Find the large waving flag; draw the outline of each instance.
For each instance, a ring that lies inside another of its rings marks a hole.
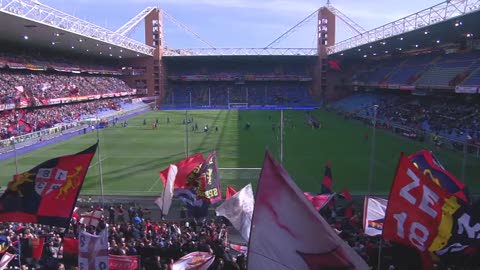
[[[409,156],[408,159],[416,165],[421,172],[429,179],[433,181],[445,190],[461,199],[465,202],[468,202],[468,196],[465,184],[459,180],[452,174],[446,170],[430,151],[423,150],[421,151]]]
[[[256,198],[248,251],[248,269],[281,270],[293,269],[298,270],[323,269],[369,269],[367,265],[355,251],[351,248],[337,235],[326,221],[321,217],[287,173],[267,152],[265,158],[259,182]]]
[[[203,156],[200,152],[183,160],[175,164],[178,170],[175,179],[174,184],[174,188],[185,188],[187,185],[187,179],[191,177],[192,174],[196,174],[200,168],[200,167],[204,160]],[[165,169],[160,172],[160,177],[165,187],[167,181],[170,168],[170,167]],[[196,173],[195,172],[196,169]]]
[[[321,193],[324,194],[332,194],[333,192],[332,183],[333,179],[332,178],[331,165],[328,161],[325,170],[324,177],[322,181],[321,188]]]
[[[447,244],[452,235],[452,231],[454,224],[453,216],[461,206],[458,202],[457,198],[446,191],[429,179],[412,163],[402,154],[399,162],[388,202],[383,229],[383,238],[395,242],[416,248],[419,252],[433,252],[444,248]]]
[[[345,189],[340,192],[340,193],[345,199],[347,203],[345,207],[344,215],[346,218],[350,218],[353,217],[353,213],[354,209],[353,204],[353,199],[349,191],[349,189]]]
[[[213,263],[215,258],[216,257],[207,252],[192,252],[182,257],[172,265],[172,270],[189,270],[187,269],[196,270],[207,270]]]
[[[96,144],[77,154],[58,157],[44,162],[40,164],[28,171],[14,176],[14,179],[9,183],[5,192],[0,198],[0,221],[15,222],[36,223],[61,227],[68,227],[76,201],[91,161],[97,148]]]
[[[156,199],[155,202],[161,210],[164,216],[168,215],[174,193],[174,185],[176,177],[178,173],[178,169],[176,165],[174,165],[170,164],[168,171],[168,173],[167,180],[164,186],[164,190],[162,196]]]
[[[365,234],[371,236],[381,235],[382,233],[385,215],[386,208],[387,206],[388,200],[382,198],[374,197],[370,197],[366,196],[364,204],[364,211],[363,226]]]
[[[200,177],[198,178],[199,184],[197,191],[197,197],[202,198],[209,203],[213,203],[216,201],[221,200],[221,188],[219,175],[218,170],[218,166],[216,152],[214,151],[206,158],[202,165],[200,169]]]
[[[227,218],[235,228],[239,231],[243,238],[247,241],[249,240],[251,223],[254,205],[254,197],[251,184],[249,184],[243,188],[229,199],[225,201],[219,206],[216,209],[216,216],[223,216]]]
[[[91,270],[108,269],[108,233],[106,228],[98,235],[93,235],[83,231],[80,232],[79,241],[79,247],[78,264],[81,269],[87,270]]]

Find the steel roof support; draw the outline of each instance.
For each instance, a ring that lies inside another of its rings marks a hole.
[[[444,2],[418,12],[390,23],[365,32],[361,34],[337,43],[334,45],[327,48],[327,54],[333,54],[359,46],[375,41],[398,35],[418,29],[470,13],[480,10],[480,0],[448,0]]]
[[[140,53],[152,56],[155,49],[142,43],[101,27],[75,17],[40,3],[29,0],[1,0],[0,11],[1,12],[15,16],[38,23],[56,28],[60,30],[69,32],[93,39],[101,41]]]

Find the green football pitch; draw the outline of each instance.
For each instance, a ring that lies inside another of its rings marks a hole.
[[[370,152],[372,140],[371,128],[357,121],[347,120],[340,116],[322,111],[311,112],[322,122],[322,129],[313,130],[307,126],[305,119],[305,111],[285,111],[284,166],[303,191],[319,192],[326,162],[330,161],[332,165],[334,191],[339,191],[348,187],[353,194],[362,194],[367,192],[369,173]],[[185,111],[153,111],[128,120],[128,127],[111,127],[100,130],[100,156],[105,194],[120,195],[155,195],[161,192],[162,184],[159,178],[159,171],[184,158],[186,154],[186,127],[182,122],[185,117]],[[240,188],[251,181],[255,187],[266,148],[278,159],[280,150],[280,138],[277,126],[280,122],[280,111],[259,111],[213,110],[211,111],[189,111],[189,118],[193,118],[193,124],[188,126],[188,150],[190,154],[201,152],[206,156],[213,150],[217,151],[223,190],[228,184]],[[462,175],[463,153],[439,149],[378,129],[377,134],[372,191],[377,194],[388,194],[400,153],[404,152],[409,154],[422,149],[432,149],[444,166],[460,179]],[[57,156],[76,153],[93,144],[97,140],[94,132],[54,144],[18,157],[19,171],[26,171],[43,161]],[[473,156],[467,156],[464,178],[471,191],[477,192],[480,186],[477,182],[480,178],[480,160]],[[96,156],[92,162],[81,194],[100,194],[99,162]],[[5,186],[15,172],[14,159],[0,161],[1,186]],[[157,118],[160,124],[158,130],[152,130],[152,124]],[[205,125],[210,127],[208,133],[202,132]],[[196,122],[199,131],[190,130]],[[247,122],[252,126],[249,130],[244,129]],[[148,124],[143,126],[144,118]]]

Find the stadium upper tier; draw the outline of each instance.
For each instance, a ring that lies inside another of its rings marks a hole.
[[[121,69],[110,63],[101,63],[98,59],[91,61],[82,61],[70,59],[66,57],[63,57],[57,54],[53,55],[48,54],[44,55],[40,54],[25,54],[13,51],[7,52],[9,51],[1,52],[0,50],[0,70],[7,67],[11,69],[23,69],[35,71],[39,71],[54,70],[59,72],[78,73],[100,74],[111,75],[122,75]]]
[[[87,76],[59,73],[36,72],[16,70],[0,70],[0,110],[2,111],[17,108],[23,108],[52,105],[54,104],[75,102],[85,100],[93,100],[110,97],[132,95],[136,94],[136,90],[130,88],[123,81],[116,77],[96,76]]]
[[[352,78],[352,84],[359,86],[365,86],[394,89],[412,90],[417,89],[456,89],[457,92],[476,92],[480,85],[480,51],[472,51],[468,52],[446,54],[439,52],[414,56],[393,58],[382,61],[373,61],[363,67],[358,69]]]

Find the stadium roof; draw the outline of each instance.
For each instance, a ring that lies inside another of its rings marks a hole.
[[[371,58],[380,57],[384,55],[400,54],[410,52],[440,48],[454,44],[458,44],[471,39],[477,39],[480,35],[480,11],[468,14],[464,16],[439,23],[400,35],[398,35],[385,39],[369,43],[330,55],[330,56],[353,58]]]
[[[164,51],[164,56],[313,56],[317,55],[317,48],[195,48],[193,49],[168,49]]]
[[[0,7],[0,40],[16,43],[24,43],[33,44],[37,47],[54,48],[60,50],[100,57],[130,58],[153,55],[154,48],[142,43],[122,35],[98,26],[34,1],[28,0],[0,0]]]
[[[406,50],[410,46],[421,45],[425,46],[457,41],[463,37],[471,38],[480,34],[478,22],[480,19],[479,13],[480,9],[480,0],[449,0],[436,5],[413,14],[395,21],[365,32],[336,44],[327,48],[328,54],[351,54],[352,51],[358,51],[357,55],[365,56],[369,53],[390,53],[395,50]],[[384,46],[378,49],[372,48],[379,43]],[[375,50],[363,50],[366,48]]]

